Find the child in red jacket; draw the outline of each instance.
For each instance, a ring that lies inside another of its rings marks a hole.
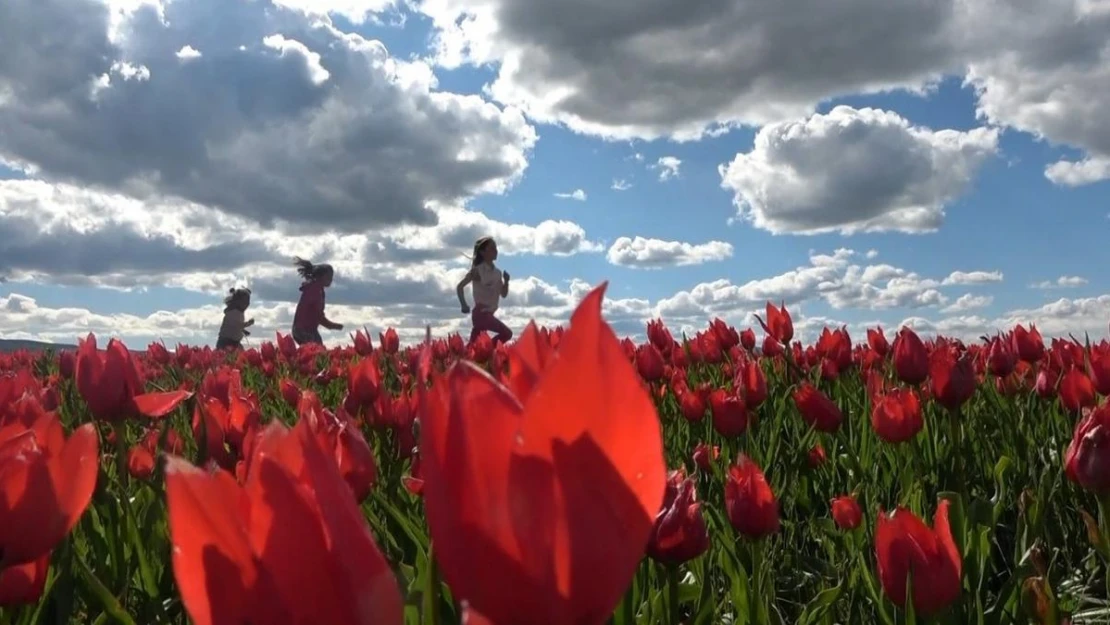
[[[315,264],[299,257],[294,260],[298,272],[303,279],[303,283],[300,288],[301,294],[295,312],[292,329],[292,337],[299,346],[309,343],[323,344],[319,330],[320,326],[333,330],[343,330],[342,324],[330,321],[325,315],[325,289],[333,282],[334,270],[330,264]]]

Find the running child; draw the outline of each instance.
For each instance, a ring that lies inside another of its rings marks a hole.
[[[294,261],[303,282],[300,288],[301,294],[295,311],[291,336],[299,346],[310,343],[323,344],[319,331],[320,326],[333,330],[343,330],[343,325],[329,320],[325,315],[325,289],[331,285],[334,277],[334,270],[330,264],[316,264],[298,257]]]
[[[245,312],[250,304],[251,290],[246,288],[232,288],[224,299],[225,307],[223,320],[219,332],[216,350],[230,349],[237,350],[242,348],[242,341],[245,336],[251,334],[245,329],[254,325],[254,319],[245,319]]]
[[[471,314],[473,327],[470,337],[470,343],[474,342],[483,332],[495,332],[493,340],[495,344],[509,342],[514,332],[495,316],[501,298],[508,296],[510,274],[496,268],[494,262],[499,254],[494,238],[486,236],[481,238],[475,243],[471,260],[471,268],[457,287],[457,293],[463,314]],[[464,289],[468,284],[472,284],[474,307],[472,312],[465,298]]]

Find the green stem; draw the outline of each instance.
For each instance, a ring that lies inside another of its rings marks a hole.
[[[105,613],[121,625],[136,625],[135,622],[111,592],[99,579],[80,557],[74,557],[73,561],[76,565],[78,575],[92,595],[96,597]]]
[[[118,478],[122,487],[125,494],[129,486],[128,455],[128,451],[126,439],[126,428],[124,423],[120,422],[112,425],[115,440],[116,456]]]
[[[1100,541],[1104,546],[1110,538],[1110,495],[1100,494],[1097,498],[1099,513],[1100,537]],[[1110,596],[1110,562],[1104,558],[1104,582],[1108,598]]]
[[[667,593],[667,600],[669,619],[668,623],[677,625],[680,621],[681,606],[679,600],[679,567],[676,565],[666,565]]]

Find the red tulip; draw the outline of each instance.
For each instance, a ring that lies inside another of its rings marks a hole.
[[[650,343],[658,350],[663,353],[669,352],[674,344],[674,340],[671,334],[661,320],[657,319],[647,322],[647,336]]]
[[[1110,404],[1103,404],[1092,411],[1076,425],[1072,439],[1065,453],[1065,473],[1068,478],[1085,489],[1097,494],[1110,493]]]
[[[679,395],[680,409],[684,418],[693,423],[699,422],[704,419],[706,408],[705,402],[698,393],[690,391],[686,391]]]
[[[62,426],[55,414],[40,412],[30,425],[7,419],[0,421],[0,569],[30,563],[47,555],[76,525],[90,502],[97,481],[99,456],[97,433],[92,423],[80,426],[66,439]],[[28,396],[19,401],[38,402]]]
[[[923,428],[924,424],[920,403],[915,393],[909,389],[895,389],[877,398],[872,407],[871,422],[873,429],[880,438],[889,443],[900,443],[910,440]]]
[[[913,607],[918,616],[931,616],[942,610],[959,598],[961,589],[962,560],[949,527],[949,502],[943,499],[938,506],[932,530],[912,513],[900,507],[891,515],[880,512],[876,529],[875,543],[879,578],[884,592],[896,606],[904,607],[906,602],[907,576],[913,575]]]
[[[683,471],[674,471],[669,475],[662,508],[656,516],[646,550],[648,556],[662,563],[674,565],[683,563],[698,557],[708,550],[710,543],[705,521],[700,511],[694,480],[686,477]]]
[[[742,535],[756,539],[778,532],[780,525],[778,503],[760,468],[746,456],[741,453],[735,465],[729,467],[725,490],[726,511],[731,525]]]
[[[849,495],[845,495],[833,499],[830,503],[831,512],[834,520],[838,527],[843,530],[853,530],[860,526],[862,522],[862,511],[854,496]]]
[[[393,328],[389,328],[383,333],[379,333],[380,345],[381,350],[386,354],[393,355],[397,353],[399,349],[399,338],[397,333]]]
[[[753,360],[743,364],[737,374],[734,385],[739,391],[747,408],[754,411],[766,400],[768,393],[766,379],[760,364]]]
[[[706,443],[702,442],[696,445],[692,454],[692,458],[697,468],[704,471],[710,471],[712,468],[712,462],[718,458],[720,451],[718,446],[709,447]]]
[[[1090,379],[1082,371],[1072,368],[1064,375],[1060,383],[1059,395],[1061,403],[1069,412],[1078,413],[1082,408],[1093,407],[1096,401],[1095,390]]]
[[[811,448],[807,454],[807,463],[810,467],[815,469],[825,464],[827,460],[827,455],[822,445],[818,443]]]
[[[877,327],[874,329],[867,329],[868,346],[881,358],[886,356],[889,350],[889,344],[881,327]]]
[[[166,487],[173,570],[186,611],[196,625],[253,623],[295,624],[313,622],[368,624],[403,622],[403,606],[398,587],[335,463],[322,452],[306,422],[300,422],[292,431],[275,421],[262,432],[255,446],[243,488],[226,471],[203,472],[182,459],[170,456],[166,465]]]
[[[773,337],[779,344],[788,345],[793,338],[794,334],[794,330],[791,315],[786,309],[784,303],[777,308],[773,306],[771,302],[767,302],[765,310],[766,316],[766,322],[758,316],[755,317],[769,337]]]
[[[746,350],[750,352],[753,350],[756,344],[756,337],[754,331],[750,328],[741,331],[740,336],[741,346]]]
[[[1089,356],[1089,367],[1088,365],[1089,376],[1093,386],[1097,393],[1104,396],[1110,396],[1110,352],[1103,350],[1092,350]]]
[[[600,318],[604,285],[590,292],[576,310],[553,358],[542,364],[530,351],[509,350],[517,365],[507,389],[470,363],[461,362],[436,380],[421,402],[421,455],[427,523],[443,579],[450,585],[454,598],[495,624],[526,622],[543,613],[546,624],[600,623],[609,617],[637,570],[663,498],[666,479],[660,425],[654,404],[609,326]],[[518,385],[516,376],[527,376],[528,384]],[[524,396],[510,390],[531,387]]]
[[[43,595],[50,565],[50,555],[45,555],[35,561],[0,569],[0,607],[14,607],[37,604]]]
[[[932,394],[935,401],[951,411],[957,410],[973,396],[977,387],[977,382],[971,361],[966,354],[957,357],[947,349],[938,349],[931,355],[929,372],[931,383]]]
[[[78,348],[76,379],[76,386],[94,417],[105,421],[116,422],[141,414],[153,418],[160,418],[173,411],[181,402],[190,397],[191,393],[182,390],[144,394],[135,364],[126,347],[116,339],[112,339],[104,352],[98,351],[95,337],[91,332]]]
[[[929,372],[929,358],[925,346],[917,334],[911,328],[903,327],[898,334],[893,345],[893,362],[896,373],[900,380],[909,385],[917,385],[925,380]]]
[[[1043,340],[1041,335],[1035,326],[1031,326],[1028,331],[1020,324],[1014,328],[1012,336],[1012,342],[1014,350],[1022,361],[1032,364],[1038,362],[1044,357],[1045,351]]]
[[[635,361],[640,376],[647,382],[652,383],[662,379],[664,371],[664,363],[662,355],[656,347],[650,343],[646,343],[637,348]]]
[[[710,394],[709,400],[712,417],[712,424],[715,431],[725,438],[733,438],[739,436],[745,432],[748,426],[748,417],[746,408],[739,398],[722,389],[715,389]]]
[[[1017,355],[1012,349],[1012,344],[1008,341],[1004,341],[999,337],[995,337],[990,341],[987,353],[987,367],[991,374],[997,377],[1005,377],[1013,372],[1018,360]]]
[[[799,411],[804,421],[818,431],[829,433],[833,433],[838,430],[843,420],[843,415],[838,406],[819,390],[807,382],[802,382],[793,394],[793,400]]]

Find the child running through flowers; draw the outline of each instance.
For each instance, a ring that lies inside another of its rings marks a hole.
[[[225,307],[223,320],[219,332],[216,350],[230,349],[237,350],[242,348],[242,341],[245,336],[251,334],[245,329],[254,325],[254,319],[245,319],[245,312],[250,304],[251,290],[246,288],[232,288],[224,299]]]
[[[512,330],[495,316],[501,298],[508,296],[510,275],[496,268],[494,262],[498,255],[497,245],[493,238],[488,236],[478,239],[474,246],[471,258],[471,268],[457,287],[457,293],[463,314],[471,314],[473,327],[470,337],[471,344],[484,332],[495,332],[493,342],[508,342],[513,336]],[[472,284],[474,307],[472,312],[465,298],[464,289],[468,284]]]
[[[325,315],[325,289],[331,285],[334,277],[334,270],[330,264],[314,264],[310,261],[297,257],[294,262],[303,281],[300,288],[301,294],[295,312],[292,327],[292,337],[299,346],[310,343],[323,344],[319,331],[320,326],[333,330],[343,330],[343,325],[329,320]]]

